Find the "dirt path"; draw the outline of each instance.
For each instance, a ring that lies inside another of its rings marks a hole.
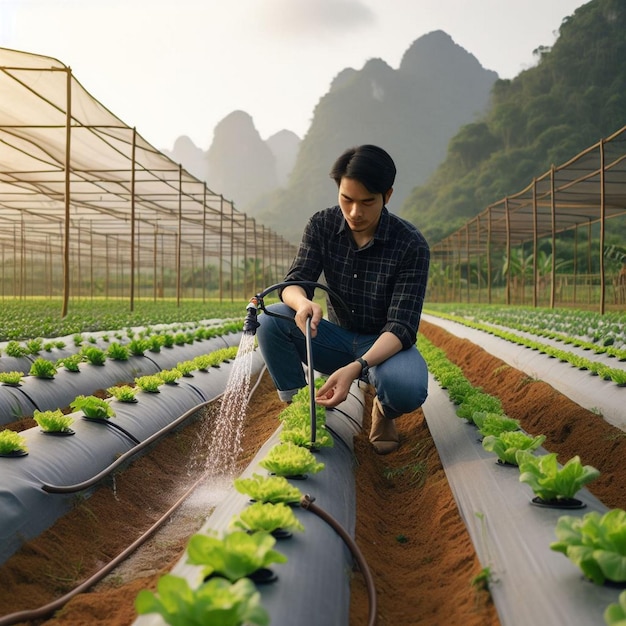
[[[364,432],[355,441],[357,496],[357,521],[356,538],[377,583],[378,626],[497,626],[499,622],[487,592],[470,583],[481,569],[455,504],[422,413],[420,409],[398,420],[403,445],[398,453],[383,458],[372,453],[367,441],[369,411],[364,418]],[[37,607],[68,591],[97,568],[112,558],[171,505],[200,474],[206,460],[200,440],[206,440],[206,419],[181,431],[116,476],[115,491],[107,484],[41,536],[28,544],[0,568],[0,605],[3,614]],[[470,343],[424,322],[421,331],[459,365],[472,382],[502,399],[507,414],[520,420],[529,432],[547,434],[546,448],[558,452],[564,460],[575,454],[602,471],[601,476],[591,490],[609,506],[626,507],[626,467],[622,462],[626,452],[626,436],[589,411],[585,411],[541,381],[532,380]],[[190,535],[200,527],[209,513],[191,500],[129,561],[89,591],[74,598],[54,618],[30,623],[54,626],[126,626],[134,620],[133,600],[141,588],[154,588],[159,575],[170,570],[180,557]],[[245,468],[277,426],[276,418],[282,407],[266,375],[256,392],[247,414],[241,468]],[[368,600],[362,577],[357,570],[352,583],[351,626],[363,626],[366,622]]]

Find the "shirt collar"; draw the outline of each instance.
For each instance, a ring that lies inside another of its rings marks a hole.
[[[378,239],[384,241],[388,240],[389,232],[389,212],[386,206],[383,206],[378,226],[374,235],[374,239]],[[339,234],[347,230],[346,222],[338,204],[336,208],[340,218],[338,227],[335,234]]]

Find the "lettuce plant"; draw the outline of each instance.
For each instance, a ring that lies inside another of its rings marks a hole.
[[[6,344],[5,351],[6,355],[12,357],[16,358],[20,358],[27,355],[28,351],[26,347],[21,344],[18,341],[12,340]]]
[[[177,363],[176,368],[180,373],[184,377],[191,377],[193,376],[192,372],[198,368],[196,366],[192,360],[188,360],[181,362]]]
[[[82,411],[87,418],[98,419],[106,419],[115,416],[115,412],[110,403],[103,399],[95,396],[87,396],[79,395],[69,404],[74,411]]]
[[[234,582],[251,574],[274,563],[284,563],[288,560],[284,555],[272,549],[277,540],[268,533],[260,532],[250,534],[243,531],[233,531],[220,538],[206,534],[196,534],[191,537],[187,546],[188,563],[202,566],[202,574],[204,578],[215,575],[220,576]]]
[[[78,353],[76,354],[70,355],[62,358],[57,361],[57,366],[63,366],[67,370],[73,372],[79,372],[80,370],[79,364],[83,361],[83,356]]]
[[[503,414],[480,411],[473,413],[473,418],[474,424],[478,427],[480,434],[484,437],[491,435],[500,435],[501,433],[519,430],[520,424],[519,420],[508,417]]]
[[[597,478],[600,473],[597,469],[591,466],[581,464],[579,456],[575,456],[570,459],[560,469],[557,460],[557,453],[552,453],[536,456],[525,450],[519,450],[516,454],[516,458],[520,471],[519,481],[529,484],[536,496],[545,501],[552,501],[562,499],[571,499],[583,486]]]
[[[72,416],[62,414],[61,409],[43,411],[35,410],[33,414],[33,418],[43,431],[48,432],[67,432],[71,431],[70,427],[74,420]]]
[[[87,361],[93,365],[97,365],[100,366],[105,364],[107,356],[105,351],[97,347],[93,346],[90,346],[83,349],[82,352]]]
[[[26,440],[24,436],[16,432],[9,429],[6,429],[0,432],[0,454],[7,455],[18,452],[27,452]]]
[[[620,583],[626,581],[626,511],[619,509],[613,509],[602,515],[596,511],[589,512],[582,517],[572,516],[563,516],[559,518],[555,531],[557,541],[550,545],[550,549],[564,554],[581,569],[585,576],[597,584],[604,584],[607,580]]]
[[[135,402],[136,400],[135,395],[136,397],[137,390],[136,388],[128,385],[122,385],[118,386],[109,387],[107,390],[108,393],[119,401],[124,402]]]
[[[49,379],[53,379],[57,372],[57,368],[55,364],[41,357],[39,357],[32,362],[29,374],[38,378]]]
[[[546,439],[546,435],[541,435],[533,437],[520,431],[504,432],[498,435],[489,435],[484,438],[482,444],[484,449],[497,455],[502,462],[517,465],[516,454],[518,450],[525,450],[530,452],[539,448]]]
[[[153,393],[159,393],[159,387],[164,384],[163,380],[160,376],[156,375],[146,375],[134,379],[135,384],[143,391]]]
[[[157,595],[145,589],[140,591],[135,600],[135,607],[138,614],[159,613],[167,624],[174,626],[204,626],[208,624],[223,626],[240,626],[244,625],[265,626],[269,625],[269,617],[266,610],[260,605],[260,594],[251,580],[245,578],[233,583],[221,578],[211,579],[193,590],[184,578],[166,574],[160,578],[157,584]]]
[[[626,591],[622,591],[619,596],[618,603],[611,603],[606,609],[603,616],[607,626],[626,626]]]
[[[280,529],[290,531],[304,531],[304,527],[296,517],[292,508],[283,503],[274,504],[270,503],[255,502],[247,508],[243,509],[239,515],[234,517],[231,521],[230,528],[253,532],[262,531],[270,533]]]
[[[106,353],[108,357],[113,360],[123,361],[127,361],[129,357],[130,353],[129,348],[125,345],[118,342],[114,342],[109,345]]]
[[[251,478],[246,478],[240,477],[234,480],[234,487],[238,492],[248,496],[252,499],[258,502],[269,503],[283,503],[292,504],[299,503],[302,496],[301,491],[289,483],[285,477],[281,476],[264,476],[254,473]]]
[[[306,448],[301,447],[291,443],[283,443],[273,447],[259,464],[270,472],[280,476],[301,476],[307,473],[317,473],[324,468],[324,463],[318,463],[311,451]]]
[[[163,381],[164,383],[169,384],[177,384],[178,379],[182,377],[182,373],[176,368],[166,370],[162,370],[158,375]]]
[[[12,371],[8,372],[0,372],[0,382],[6,385],[15,386],[19,385],[21,382],[23,377],[23,373],[18,371]]]
[[[283,428],[279,436],[280,441],[284,443],[292,443],[298,446],[309,448],[329,447],[333,447],[334,443],[333,437],[323,425],[317,425],[316,432],[315,442],[311,442],[311,426],[308,424],[294,426],[287,428]]]
[[[460,404],[456,412],[457,416],[466,420],[473,424],[473,415],[477,412],[485,412],[501,414],[503,413],[501,402],[498,398],[485,393],[481,391],[475,390],[475,392],[468,395]]]

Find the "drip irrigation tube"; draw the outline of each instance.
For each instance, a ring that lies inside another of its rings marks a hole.
[[[41,488],[48,493],[74,493],[92,487],[112,472],[118,467],[173,430],[190,417],[209,404],[220,398],[224,394],[222,393],[188,410],[175,420],[143,441],[139,443],[127,452],[121,455],[112,463],[97,474],[85,481],[71,485],[62,486],[58,485],[53,485],[44,483]]]
[[[19,611],[0,618],[0,626],[11,626],[23,622],[36,620],[45,618],[60,609],[75,596],[86,591],[101,580],[139,548],[179,509],[201,483],[202,484],[206,479],[210,471],[205,471],[168,510],[164,515],[160,518],[145,532],[107,564],[70,592],[51,602],[36,609]],[[147,439],[140,447],[144,448],[165,433],[162,431],[168,431],[189,417],[192,412],[182,415],[176,423],[154,435],[149,443]],[[263,366],[255,383],[248,395],[247,402],[248,404],[261,381],[267,366]],[[217,400],[224,394],[220,394],[204,405]],[[127,459],[132,456],[131,451],[123,456]],[[106,470],[112,471],[112,466]],[[106,473],[102,472],[100,478]],[[134,450],[135,454],[140,450]],[[120,464],[116,462],[115,467]]]
[[[369,603],[368,626],[374,626],[376,622],[377,603],[376,590],[371,572],[363,555],[355,541],[335,519],[325,511],[313,503],[315,499],[306,493],[300,500],[301,507],[314,513],[332,527],[347,545],[354,557],[365,579],[367,590]]]

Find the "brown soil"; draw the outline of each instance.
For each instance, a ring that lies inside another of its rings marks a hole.
[[[403,445],[397,453],[384,457],[374,455],[366,440],[370,414],[366,409],[363,433],[356,438],[357,527],[355,536],[377,585],[378,626],[496,626],[500,623],[487,591],[471,582],[482,570],[459,514],[421,409],[398,420]],[[201,474],[206,460],[201,456],[189,465],[199,440],[206,440],[206,418],[179,432],[115,476],[115,485],[105,485],[37,539],[30,542],[0,568],[0,605],[3,615],[45,605],[73,588],[120,552],[167,510]],[[603,473],[589,488],[610,507],[626,508],[626,466],[621,462],[626,454],[626,435],[556,392],[553,388],[506,365],[467,340],[459,339],[437,327],[422,321],[421,331],[461,367],[472,383],[501,398],[507,415],[519,419],[528,432],[547,435],[545,447],[558,453],[562,462],[578,453],[584,463],[596,466]],[[178,561],[190,535],[200,527],[209,512],[187,503],[132,558],[84,593],[75,596],[52,618],[28,623],[52,626],[120,626],[131,624],[135,617],[133,602],[140,588],[155,589],[156,580]],[[276,416],[284,406],[277,399],[270,380],[265,376],[248,410],[240,469],[245,467],[277,426]],[[355,570],[352,586],[351,626],[367,624],[368,598],[362,575]]]

